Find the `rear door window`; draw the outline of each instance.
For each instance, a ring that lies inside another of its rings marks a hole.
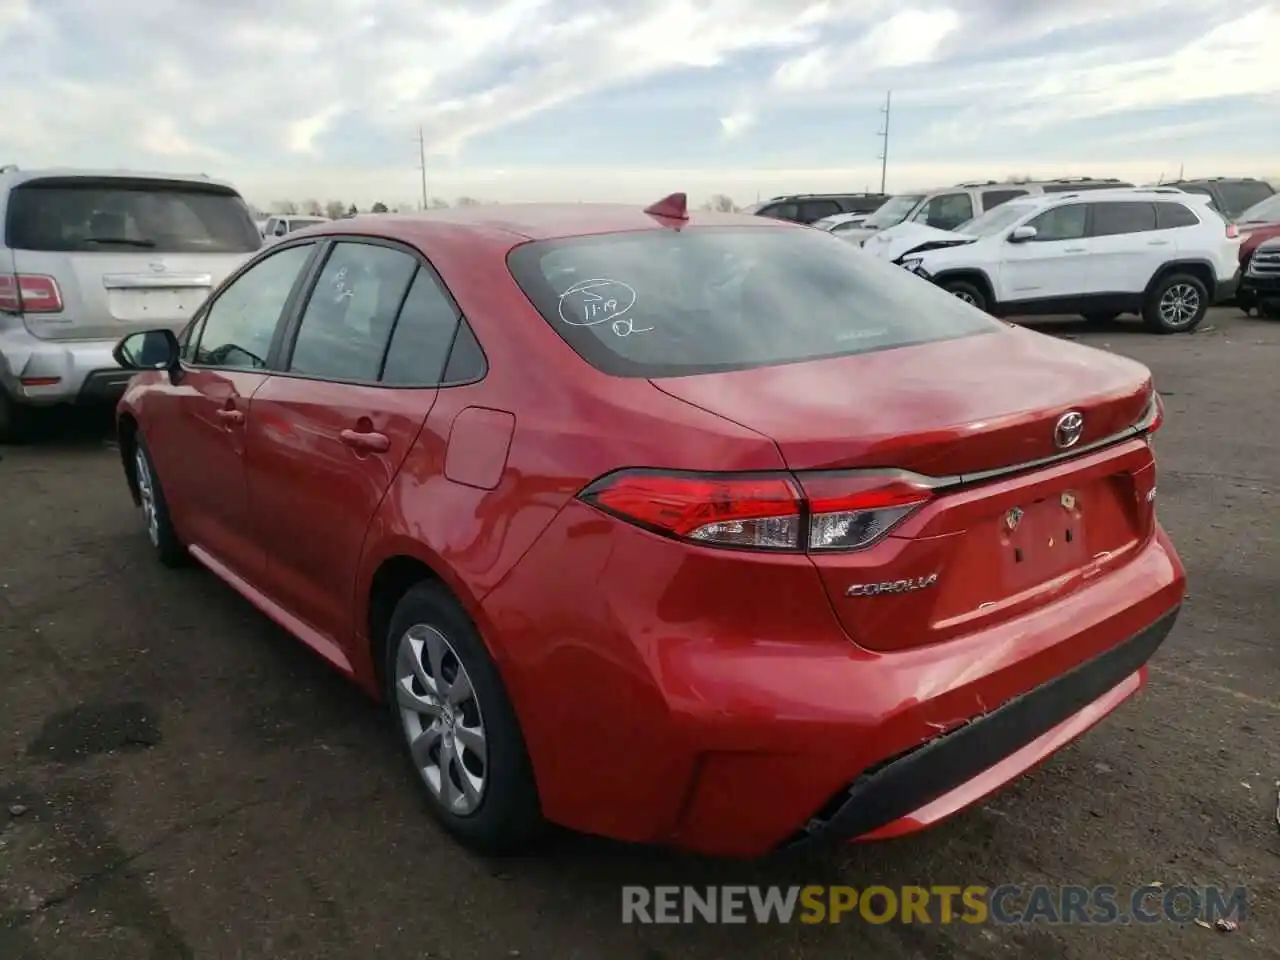
[[[419,268],[402,307],[393,333],[381,379],[386,384],[408,387],[415,386],[429,387],[438,385],[442,380],[460,322],[460,317],[451,299],[430,271]]]
[[[514,249],[507,259],[513,276],[549,325],[582,357],[604,372],[618,376],[661,377],[750,368],[849,355],[1003,330],[999,322],[894,265],[852,250],[847,243],[817,230],[795,231],[763,226],[751,228],[691,228],[679,231],[658,230],[528,243]]]
[[[1156,202],[1156,209],[1157,221],[1156,226],[1159,230],[1193,226],[1197,226],[1200,221],[1192,211],[1182,204],[1171,202]]]
[[[813,200],[804,202],[800,205],[799,218],[802,223],[811,223],[822,218],[842,213],[840,206],[832,200]]]
[[[291,353],[288,371],[299,375],[340,381],[377,382],[393,324],[418,265],[416,259],[402,250],[376,244],[343,241],[335,244],[308,298]]]
[[[795,221],[798,216],[798,208],[796,204],[792,203],[784,203],[768,206],[761,210],[760,215],[770,218],[791,221]]]
[[[6,245],[17,250],[56,252],[94,252],[136,250],[158,253],[250,253],[259,249],[262,241],[248,208],[241,196],[222,186],[194,182],[115,178],[49,178],[22,183],[10,193],[5,226]]]
[[[1090,235],[1096,237],[1132,234],[1153,231],[1157,228],[1155,204],[1147,202],[1092,203],[1093,216]]]
[[[982,203],[985,210],[990,210],[1015,198],[1028,195],[1029,191],[1021,189],[1012,189],[1008,190],[992,190],[981,194]]]

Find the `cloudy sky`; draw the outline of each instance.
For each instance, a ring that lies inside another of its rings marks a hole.
[[[1147,179],[1177,174],[1280,174],[1280,0],[608,0],[143,0],[0,0],[0,90],[4,91],[0,162],[204,171],[234,179],[254,202],[295,199],[413,202],[419,197],[418,129],[424,134],[430,195],[492,199],[640,199],[682,188],[695,198],[723,191],[742,203],[785,190],[862,189],[879,184],[881,104],[893,90],[889,190],[1014,174],[1092,174]]]

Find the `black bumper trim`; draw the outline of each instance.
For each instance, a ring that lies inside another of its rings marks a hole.
[[[905,816],[953,790],[1008,757],[1108,693],[1147,662],[1167,637],[1181,611],[1179,606],[1127,641],[952,731],[865,772],[812,819],[791,845],[837,842],[867,834]]]
[[[85,404],[119,401],[133,375],[132,371],[120,369],[95,370],[86,375],[78,394],[77,401]]]

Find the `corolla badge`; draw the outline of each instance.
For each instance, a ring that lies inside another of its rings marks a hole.
[[[845,595],[850,597],[867,596],[874,596],[884,594],[897,594],[913,592],[934,586],[938,580],[938,574],[934,573],[924,576],[899,580],[875,583],[853,584],[846,589]]]
[[[1083,415],[1077,411],[1069,411],[1061,416],[1056,422],[1053,434],[1055,445],[1060,449],[1067,449],[1075,445],[1079,440],[1083,432],[1084,424]]]

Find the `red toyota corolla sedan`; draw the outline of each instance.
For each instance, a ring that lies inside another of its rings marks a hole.
[[[513,850],[550,822],[606,836],[728,856],[754,856],[791,844],[891,837],[933,824],[997,789],[1088,729],[1143,685],[1146,663],[1171,630],[1185,591],[1185,571],[1155,517],[1156,474],[1151,439],[1163,416],[1148,370],[1133,361],[1013,327],[823,232],[755,216],[688,213],[680,194],[652,206],[527,205],[347,219],[304,230],[257,254],[214,293],[179,337],[161,330],[122,340],[116,359],[138,371],[119,406],[120,445],[129,486],[161,562],[195,558],[370,693],[386,699],[432,810],[456,837],[479,850]]]

